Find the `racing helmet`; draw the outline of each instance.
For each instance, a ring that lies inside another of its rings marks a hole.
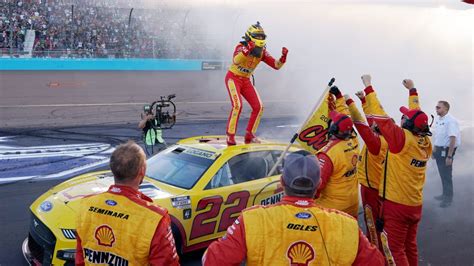
[[[257,23],[250,26],[246,32],[244,37],[246,41],[250,41],[254,42],[257,47],[264,47],[266,43],[266,36],[264,32],[263,27],[261,26],[259,21],[257,21]]]

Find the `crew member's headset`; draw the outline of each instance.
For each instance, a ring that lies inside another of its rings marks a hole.
[[[336,122],[334,123],[332,123],[332,120],[331,120],[329,128],[329,134],[336,135],[338,133],[339,129],[339,124],[343,121],[349,118],[346,114],[345,116],[344,116]]]
[[[333,123],[331,119],[329,122],[329,126],[328,131],[329,136],[339,136],[339,133],[338,135],[339,129],[339,124],[344,120],[349,119],[349,116],[345,115],[342,118],[337,121],[338,122]],[[352,128],[350,136],[346,136],[350,138],[356,137],[352,135],[354,135],[355,132]],[[346,137],[344,136],[340,136],[341,137]]]
[[[406,117],[404,122],[402,126],[404,128],[410,131],[413,131],[415,128],[415,121],[417,117],[423,113],[423,112],[419,110],[410,118]]]
[[[417,117],[423,113],[421,110],[419,110],[410,118],[406,117],[404,123],[402,124],[402,128],[406,129],[412,132],[421,133],[425,135],[431,136],[432,134],[429,130],[429,129],[428,125],[425,129],[419,129],[415,127],[415,121]]]

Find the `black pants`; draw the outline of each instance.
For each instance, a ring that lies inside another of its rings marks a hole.
[[[442,147],[436,147],[436,150],[434,154],[436,161],[439,173],[441,178],[443,191],[444,201],[451,202],[452,202],[453,197],[453,193],[452,170],[452,164],[449,166],[446,165],[446,159],[448,152],[448,148]],[[454,158],[454,154],[456,150],[456,148],[453,153],[453,160]]]

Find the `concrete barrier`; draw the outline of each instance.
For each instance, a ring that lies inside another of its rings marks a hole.
[[[206,62],[211,62],[213,61],[193,60],[165,59],[63,59],[41,58],[0,58],[0,70],[52,70],[59,71],[63,70],[72,71],[95,71],[99,70],[106,71],[201,71]]]

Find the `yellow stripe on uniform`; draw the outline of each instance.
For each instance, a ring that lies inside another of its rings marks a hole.
[[[230,94],[232,103],[233,103],[233,107],[231,112],[231,116],[229,122],[228,133],[233,134],[237,133],[236,132],[236,126],[238,121],[240,109],[242,104],[240,99],[234,82],[233,79],[229,79],[227,85],[229,89]]]
[[[381,238],[382,246],[385,256],[387,262],[389,266],[391,266],[396,265],[395,261],[389,247],[388,243],[388,239],[387,235],[385,231],[383,231],[380,236]]]
[[[380,248],[379,247],[376,230],[373,215],[372,208],[368,205],[366,204],[364,208],[365,212],[366,223],[367,225],[370,237],[371,243],[378,248]]]
[[[263,114],[264,107],[260,97],[258,91],[254,88],[256,95],[260,104],[260,109],[253,126],[251,131],[253,135],[254,134],[255,134],[260,123],[261,118]]]

